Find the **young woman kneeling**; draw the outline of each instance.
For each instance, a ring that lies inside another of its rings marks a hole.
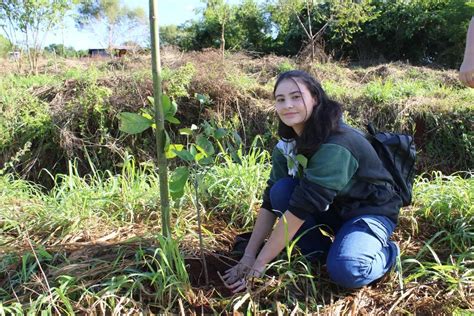
[[[275,108],[279,118],[278,133],[281,139],[273,150],[271,175],[263,197],[263,204],[260,210],[250,239],[241,260],[224,274],[224,280],[235,293],[246,288],[246,278],[254,276],[260,277],[268,264],[283,250],[288,240],[300,237],[297,243],[302,253],[311,260],[325,260],[329,276],[336,284],[348,288],[362,287],[380,278],[394,266],[399,252],[398,245],[390,239],[397,222],[401,201],[393,186],[394,182],[371,145],[361,133],[343,123],[341,105],[327,97],[319,82],[304,71],[290,71],[279,75],[274,88]],[[307,165],[302,172],[295,155],[304,155],[307,159]],[[318,227],[334,232],[334,242],[325,234]],[[269,235],[268,240],[259,252],[260,247]]]

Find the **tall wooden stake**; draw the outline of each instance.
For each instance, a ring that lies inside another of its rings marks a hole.
[[[158,171],[160,182],[161,219],[162,221],[162,232],[165,237],[170,237],[170,212],[169,197],[167,160],[164,151],[165,142],[164,117],[162,102],[161,68],[159,37],[158,12],[158,0],[149,0],[149,13],[151,36],[152,71],[153,77],[154,103],[154,107],[156,130],[155,134],[157,151]]]

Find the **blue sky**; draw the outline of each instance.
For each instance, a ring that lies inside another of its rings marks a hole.
[[[71,46],[77,49],[83,49],[104,47],[102,37],[100,35],[87,30],[78,31],[75,27],[72,18],[67,18],[64,23],[64,28],[55,30],[49,32],[45,40],[44,45],[46,46],[52,43],[63,44],[67,46]],[[179,25],[190,19],[197,19],[198,17],[194,11],[198,8],[202,8],[206,5],[199,0],[158,0],[159,20],[160,25],[175,24]],[[124,0],[123,3],[130,7],[141,7],[145,9],[148,15],[149,0]],[[228,3],[235,4],[240,2],[239,0],[228,0]]]

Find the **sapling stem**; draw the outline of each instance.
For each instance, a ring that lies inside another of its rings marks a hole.
[[[158,0],[149,0],[150,13],[149,13],[151,37],[152,72],[153,76],[154,106],[154,116],[156,127],[155,137],[156,137],[156,148],[160,190],[161,213],[162,229],[162,234],[166,237],[170,237],[170,210],[169,199],[168,178],[167,171],[168,173],[167,160],[164,151],[165,143],[164,120],[164,114],[162,102],[161,68],[160,55],[158,16]]]
[[[196,174],[194,179],[195,199],[195,204],[197,213],[198,231],[199,241],[200,245],[200,249],[201,259],[204,270],[205,281],[206,287],[209,283],[209,279],[208,274],[207,264],[204,253],[204,249],[201,225],[201,216],[199,200],[198,193],[198,181],[197,176]]]

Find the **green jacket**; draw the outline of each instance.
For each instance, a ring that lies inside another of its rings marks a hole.
[[[298,185],[292,194],[289,205],[289,211],[299,218],[304,219],[310,214],[316,212],[328,211],[333,212],[344,220],[365,214],[384,215],[396,223],[401,205],[401,200],[393,187],[394,182],[389,172],[385,169],[372,146],[359,131],[341,122],[339,130],[330,135],[328,139],[308,160],[307,165],[304,169]],[[262,208],[272,210],[269,194],[272,185],[281,178],[295,175],[296,168],[292,168],[297,162],[294,158],[293,143],[281,140],[275,147],[272,153],[272,169],[263,198]]]

